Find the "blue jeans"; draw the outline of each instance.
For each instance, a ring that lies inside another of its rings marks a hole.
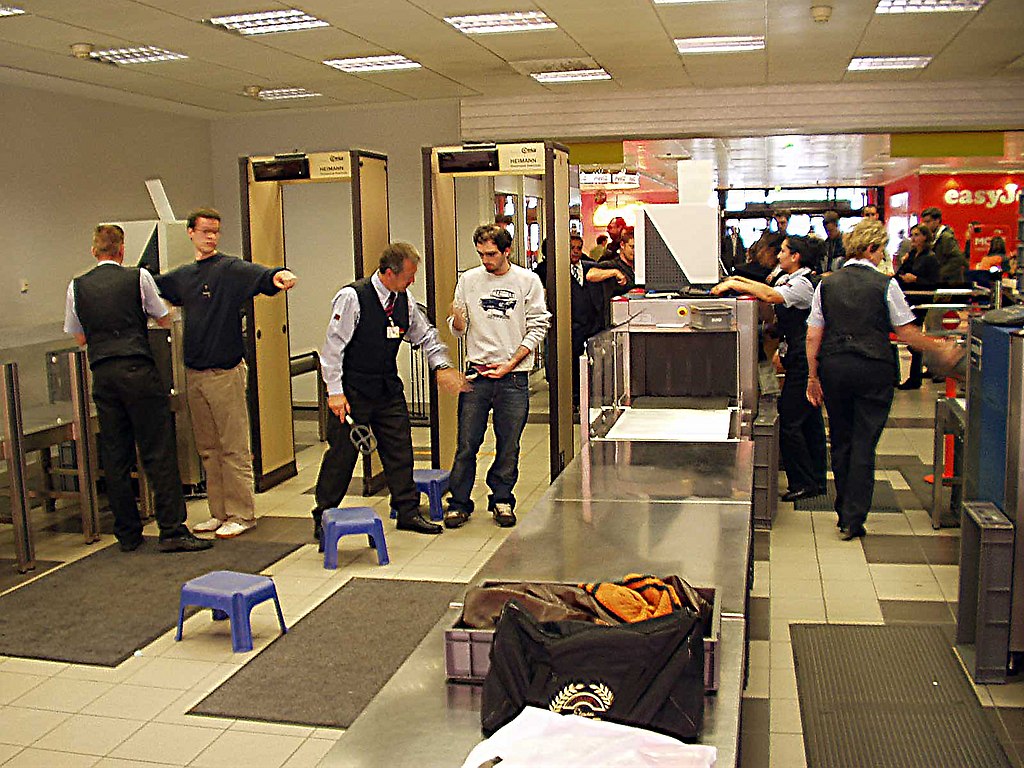
[[[457,450],[451,472],[449,509],[472,512],[474,507],[471,495],[476,475],[477,455],[487,427],[488,415],[492,411],[497,454],[485,478],[491,492],[488,504],[490,510],[500,503],[516,504],[513,490],[519,474],[518,466],[521,435],[526,424],[529,408],[528,372],[513,372],[500,379],[478,377],[472,383],[473,391],[459,393]]]

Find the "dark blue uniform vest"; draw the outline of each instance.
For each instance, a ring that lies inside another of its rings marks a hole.
[[[90,366],[94,368],[103,361],[111,358],[144,357],[151,360],[152,356],[148,341],[147,320],[140,293],[140,269],[105,265],[99,265],[74,281],[75,309],[86,336]]]
[[[398,374],[397,357],[402,339],[409,328],[410,312],[408,294],[404,292],[397,292],[390,320],[381,304],[376,290],[368,277],[350,284],[355,290],[359,301],[360,317],[352,338],[345,349],[343,361],[343,388],[346,393],[354,392],[364,397],[375,399],[395,396],[402,393],[403,385]],[[399,338],[388,338],[388,329],[392,324],[399,329]]]

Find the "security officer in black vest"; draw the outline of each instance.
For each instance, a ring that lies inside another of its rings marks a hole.
[[[780,453],[788,479],[789,490],[782,497],[783,501],[791,502],[825,493],[827,457],[824,423],[820,408],[809,403],[806,398],[807,371],[806,344],[807,319],[818,278],[810,270],[821,261],[824,249],[820,240],[790,235],[783,240],[779,254],[780,272],[771,285],[740,277],[729,278],[711,290],[716,295],[730,289],[754,296],[774,306],[777,330],[782,340],[779,351],[786,376],[778,402],[780,434]]]
[[[938,364],[950,369],[963,354],[954,345],[924,336],[914,323],[915,317],[896,281],[875,269],[884,255],[888,236],[884,224],[865,218],[854,227],[847,242],[847,258],[840,269],[822,279],[813,297],[807,332],[808,383],[806,397],[814,406],[824,403],[829,415],[832,466],[837,490],[835,507],[844,541],[865,536],[864,524],[871,505],[874,486],[875,450],[887,420],[894,392],[894,362],[888,334],[915,348],[935,350]]]
[[[396,363],[401,341],[422,347],[439,385],[454,394],[468,387],[465,377],[451,365],[448,351],[435,330],[406,291],[414,281],[420,258],[412,244],[397,242],[388,245],[381,258],[378,272],[341,289],[335,296],[321,359],[322,375],[327,386],[329,408],[337,418],[328,420],[327,436],[329,447],[323,457],[315,490],[314,537],[320,539],[322,511],[339,506],[346,493],[357,458],[357,450],[350,439],[346,415],[356,424],[370,426],[377,441],[377,448],[391,494],[391,508],[397,512],[397,529],[429,534],[440,534],[444,528],[423,518],[419,512],[419,494],[413,480],[413,450],[408,408]]]
[[[160,530],[158,548],[162,552],[197,551],[212,548],[212,543],[194,537],[185,526],[186,512],[176,454],[175,438],[167,394],[156,367],[148,342],[147,317],[153,317],[162,327],[170,327],[167,308],[160,298],[153,278],[145,269],[123,268],[124,232],[116,225],[99,225],[94,231],[92,252],[99,264],[88,273],[73,280],[67,290],[64,331],[74,334],[80,345],[86,345],[93,376],[93,396],[100,428],[99,445],[105,474],[109,501],[114,517],[114,532],[122,551],[131,552],[143,544],[142,525],[129,473],[136,460],[136,441],[141,462],[154,491],[156,519]]]

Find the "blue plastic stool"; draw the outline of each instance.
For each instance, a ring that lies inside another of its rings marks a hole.
[[[181,642],[185,609],[189,606],[197,606],[212,609],[214,620],[230,619],[233,652],[247,652],[253,649],[250,615],[252,608],[262,602],[273,599],[282,633],[288,633],[274,583],[270,577],[227,571],[216,571],[186,582],[181,591],[179,615],[175,640]]]
[[[320,547],[324,554],[324,569],[336,569],[338,565],[338,544],[341,537],[352,534],[367,534],[369,541],[369,545],[376,550],[379,565],[383,566],[389,564],[389,559],[382,521],[370,507],[355,507],[351,508],[331,509],[323,511],[322,522],[322,531]]]
[[[412,473],[418,492],[427,494],[429,502],[430,514],[430,519],[434,521],[442,521],[444,514],[442,500],[444,493],[449,489],[450,471],[439,469],[415,469]],[[392,509],[390,515],[393,520],[397,517],[397,511]]]

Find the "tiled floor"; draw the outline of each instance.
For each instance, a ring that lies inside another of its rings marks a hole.
[[[184,713],[254,655],[231,653],[226,627],[212,623],[205,612],[187,621],[185,642],[175,643],[171,631],[114,669],[0,657],[0,765],[7,766],[244,766],[259,768],[315,766],[342,734],[338,730],[191,716]],[[799,512],[783,503],[771,534],[758,534],[750,625],[750,674],[744,702],[743,763],[747,768],[770,766],[798,768],[804,764],[802,733],[788,624],[796,622],[888,623],[919,622],[939,624],[951,631],[956,609],[957,567],[949,558],[956,549],[958,530],[933,531],[923,506],[898,513],[872,515],[868,521],[869,537],[862,542],[840,542],[831,512]],[[508,534],[480,513],[465,528],[433,538],[387,529],[392,565],[379,568],[370,549],[344,544],[338,572],[326,572],[313,544],[305,546],[267,570],[275,577],[287,620],[292,624],[355,576],[468,581]],[[929,385],[920,392],[898,392],[892,413],[898,424],[886,430],[879,454],[900,459],[891,465],[916,466],[931,459],[931,432],[920,419],[931,417],[936,389]],[[258,514],[308,519],[312,497],[303,493],[314,484],[322,448],[317,444],[298,453],[299,476],[257,497]],[[1003,686],[980,686],[977,693],[1018,766],[1024,722],[1024,682]],[[543,424],[529,424],[524,435],[518,511],[525,515],[548,485],[547,432]],[[37,558],[64,562],[92,553],[77,534],[43,530],[51,521],[40,519]],[[277,637],[276,619],[268,603],[253,611],[256,651]],[[878,478],[913,499],[907,477],[897,470],[881,469]],[[314,444],[313,422],[298,421],[297,440]],[[205,520],[205,502],[190,502],[190,522]],[[494,447],[489,441],[482,448],[479,475],[484,476]],[[386,497],[369,500],[382,514],[388,510]],[[484,485],[478,481],[478,506],[486,499]],[[365,504],[363,497],[349,497],[346,502]],[[11,545],[0,537],[0,547],[9,550]]]
[[[184,714],[255,654],[232,654],[226,625],[212,623],[206,611],[186,621],[184,642],[175,643],[172,630],[114,669],[0,657],[0,763],[6,768],[51,768],[192,766],[266,768],[303,768],[315,766],[341,735],[340,730],[220,719]],[[294,623],[357,574],[385,578],[468,581],[510,532],[494,525],[486,511],[486,487],[482,482],[494,453],[490,435],[481,450],[475,499],[478,512],[464,528],[433,537],[401,532],[386,522],[391,565],[380,568],[371,549],[343,541],[338,571],[326,571],[310,535],[310,543],[266,570],[275,579],[287,622]],[[303,492],[313,486],[324,446],[315,444],[297,454],[298,476],[257,497],[257,514],[309,519],[312,498]],[[523,437],[517,511],[524,515],[548,486],[547,428],[540,424],[528,424]],[[49,531],[53,520],[37,509],[33,516],[37,558],[68,563],[113,543],[109,535],[93,546],[83,545],[80,534]],[[266,646],[279,632],[271,603],[256,607],[252,617],[255,652]],[[349,496],[345,504],[374,506],[383,517],[389,510],[387,496]],[[297,442],[315,443],[315,422],[296,420]],[[208,515],[204,501],[189,502],[189,523],[203,521]],[[13,552],[10,538],[0,534],[0,552]],[[427,441],[422,431],[416,430],[416,445]]]
[[[843,542],[838,535],[833,512],[801,512],[782,502],[771,533],[759,532],[755,544],[755,575],[750,624],[750,681],[744,696],[743,768],[798,768],[805,765],[800,714],[789,629],[790,623],[813,622],[842,623],[924,623],[941,625],[952,640],[956,616],[959,533],[958,529],[933,530],[923,503],[895,514],[872,514],[867,521],[868,536],[861,541]],[[897,392],[891,414],[897,424],[886,428],[879,446],[880,465],[906,467],[905,472],[930,472],[933,434],[926,421],[932,418],[939,385],[926,384],[919,392]],[[1014,766],[1024,765],[1019,749],[1024,738],[1024,681],[1002,686],[976,686],[977,694]],[[909,490],[920,483],[916,476],[906,477],[900,470],[879,469],[878,480],[887,480],[904,500],[916,498]],[[779,486],[786,487],[783,474]]]

